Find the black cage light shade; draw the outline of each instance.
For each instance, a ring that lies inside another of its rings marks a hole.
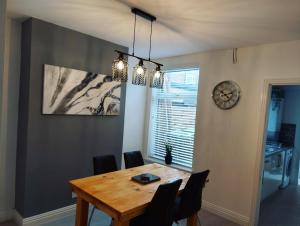
[[[113,62],[112,68],[112,72],[113,80],[117,81],[126,82],[128,81],[128,63],[126,59],[125,59],[123,54],[121,53],[120,52],[118,58],[116,58]]]
[[[155,70],[154,69],[150,76],[150,85],[149,83],[150,88],[156,88],[161,89],[163,88],[164,80],[164,72],[162,72],[159,65],[158,65]]]
[[[139,63],[133,68],[132,83],[132,84],[137,85],[145,86],[147,82],[147,68],[144,66],[143,61],[144,60],[139,60]]]

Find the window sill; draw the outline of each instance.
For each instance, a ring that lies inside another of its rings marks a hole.
[[[152,157],[148,157],[144,159],[146,160],[145,161],[148,163],[157,163],[163,165],[168,166],[172,168],[179,169],[177,170],[182,170],[188,172],[192,173],[190,172],[192,172],[192,168],[187,167],[176,164],[167,165],[165,162],[159,159],[157,159]]]

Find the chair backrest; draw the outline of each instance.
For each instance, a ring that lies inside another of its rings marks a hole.
[[[175,204],[175,200],[182,181],[181,179],[180,179],[173,182],[165,184],[160,185],[157,190],[152,200],[149,205],[148,205],[144,214],[143,222],[143,226],[172,226],[173,220],[173,216]]]
[[[130,152],[125,152],[124,155],[125,168],[127,169],[130,168],[144,165],[144,161],[142,155],[140,151],[134,151]]]
[[[192,174],[189,179],[184,189],[180,195],[178,201],[179,199],[179,207],[177,211],[177,213],[174,220],[178,220],[186,218],[191,216],[196,213],[201,209],[202,201],[202,191],[208,176],[210,170],[206,170],[206,171],[195,173]]]
[[[117,167],[116,161],[114,155],[105,155],[101,156],[97,156],[93,157],[93,163],[94,171],[94,175],[102,174],[112,172],[118,170]]]

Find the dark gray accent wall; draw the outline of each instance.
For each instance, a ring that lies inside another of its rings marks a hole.
[[[59,208],[72,204],[74,201],[71,197],[71,190],[68,184],[68,180],[92,175],[92,157],[96,155],[109,154],[115,154],[119,167],[121,163],[126,89],[122,85],[121,102],[121,112],[119,116],[74,116],[42,115],[43,65],[48,64],[111,75],[111,65],[115,56],[114,49],[129,51],[126,47],[121,46],[52,24],[35,19],[31,19],[23,22],[22,33],[22,55],[19,112],[16,195],[16,210],[24,217],[28,217]]]
[[[6,0],[2,0],[4,1],[0,1],[0,92],[2,95],[2,84],[4,69],[4,50],[5,34],[6,16]],[[1,119],[2,103],[2,98],[0,98],[0,121]],[[0,129],[1,127],[1,121],[0,122]],[[0,190],[1,192],[1,187]],[[1,155],[1,151],[0,153]],[[1,197],[1,193],[0,195]]]
[[[6,0],[2,0],[4,1],[0,1],[0,140],[2,140],[2,132],[1,132],[3,128],[2,117],[2,95],[3,91],[2,86],[3,88],[4,67],[4,51],[5,35],[6,15]],[[1,141],[0,144],[0,201],[1,199],[0,208],[0,212],[2,212],[5,208],[5,201],[4,203],[5,198],[4,198],[6,194],[5,193],[4,189],[6,181],[5,182],[4,167],[5,164],[4,159],[5,155],[4,144],[3,146]]]

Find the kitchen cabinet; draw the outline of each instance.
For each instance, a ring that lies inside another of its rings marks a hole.
[[[261,201],[263,200],[270,195],[278,190],[282,183],[282,179],[284,166],[285,151],[282,149],[278,149],[278,150],[267,153],[266,151],[264,162],[264,168],[262,182],[262,188]]]
[[[284,102],[283,99],[272,98],[271,101],[269,109],[268,129],[268,132],[277,133],[279,133],[281,124],[282,123],[283,107]]]

